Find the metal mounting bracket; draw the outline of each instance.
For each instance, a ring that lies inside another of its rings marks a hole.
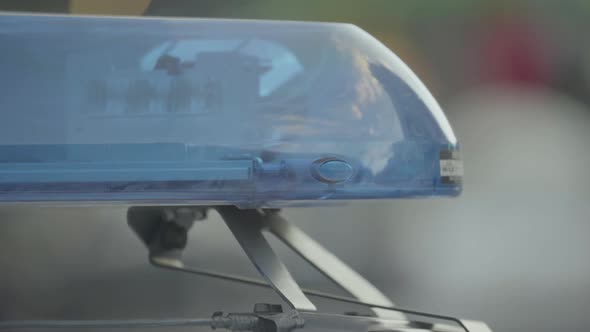
[[[393,303],[373,285],[359,274],[293,224],[281,217],[278,210],[241,209],[231,206],[215,207],[246,254],[262,276],[275,291],[294,309],[302,311],[316,311],[315,305],[310,301],[263,236],[263,232],[270,232],[327,277],[362,302],[388,307],[392,307]],[[186,234],[195,221],[206,218],[207,207],[175,207],[131,207],[128,212],[128,223],[150,250],[150,260],[155,266],[232,279],[223,275],[184,267],[181,255],[187,241]],[[403,313],[379,308],[372,308],[373,312],[380,317],[404,319]]]

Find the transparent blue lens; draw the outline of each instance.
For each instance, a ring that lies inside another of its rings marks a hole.
[[[82,17],[41,15],[0,15],[0,92],[0,201],[65,201],[180,202],[194,204],[232,204],[252,207],[280,205],[303,200],[392,198],[423,196],[453,196],[461,193],[461,167],[457,141],[444,114],[424,85],[398,57],[363,30],[349,24],[186,19]]]

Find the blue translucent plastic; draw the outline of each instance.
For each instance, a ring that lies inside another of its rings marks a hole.
[[[354,24],[188,19],[85,17],[40,15],[0,15],[0,202],[103,201],[203,204],[231,204],[247,207],[275,206],[299,201],[392,198],[426,196],[455,196],[461,192],[460,173],[457,169],[458,143],[439,105],[412,71],[395,54]],[[450,169],[441,170],[442,160],[451,157]]]

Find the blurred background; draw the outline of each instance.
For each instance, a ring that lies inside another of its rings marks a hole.
[[[590,30],[590,2],[585,0],[551,0],[501,1],[497,0],[407,1],[368,0],[230,1],[147,0],[127,1],[0,1],[0,10],[95,14],[249,18],[352,22],[382,40],[416,71],[442,105],[462,144],[466,171],[464,194],[456,199],[356,203],[342,207],[284,210],[284,214],[381,288],[400,306],[484,320],[496,331],[588,331],[590,327],[590,181],[588,177],[590,137],[590,46],[586,32]],[[0,218],[0,319],[51,318],[101,318],[203,316],[217,310],[248,310],[255,301],[280,301],[271,291],[153,269],[148,265],[146,251],[125,224],[126,208],[57,208],[1,207]],[[193,229],[186,260],[198,266],[255,276],[255,272],[218,215]],[[339,291],[321,276],[280,246],[278,250],[303,286]],[[328,311],[356,310],[321,300],[320,309]]]

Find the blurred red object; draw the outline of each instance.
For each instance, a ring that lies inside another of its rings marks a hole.
[[[543,32],[523,19],[504,19],[491,21],[484,29],[483,33],[478,36],[481,43],[478,49],[476,62],[478,69],[479,79],[487,83],[513,83],[520,84],[549,85],[551,80],[549,46],[547,39],[543,37]]]

